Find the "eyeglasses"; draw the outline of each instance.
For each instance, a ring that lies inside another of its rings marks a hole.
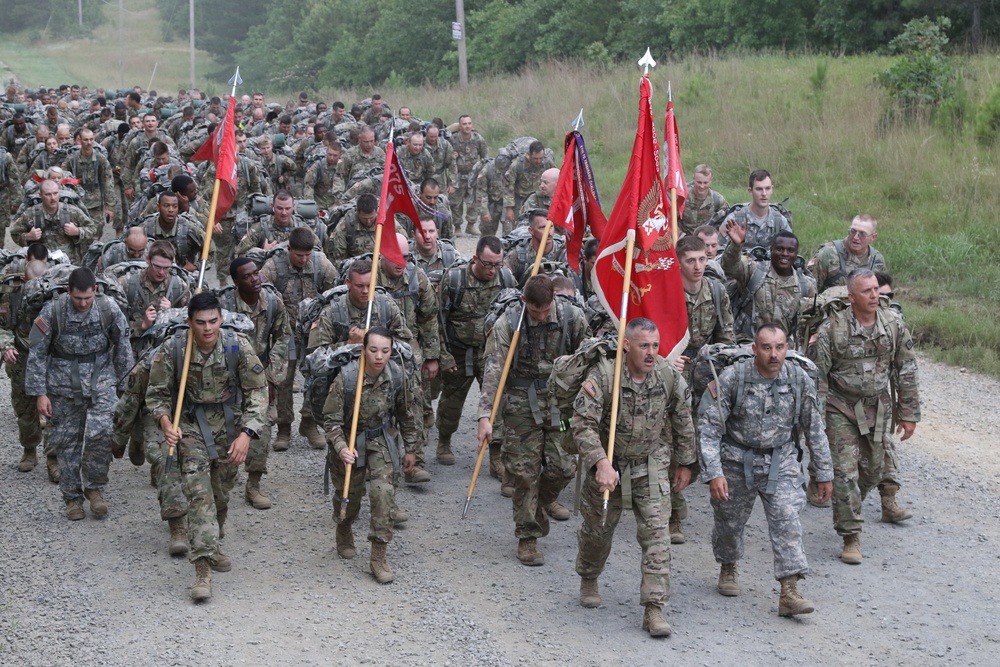
[[[848,237],[856,237],[860,240],[864,240],[872,236],[872,234],[859,230],[851,228],[848,232]]]
[[[486,262],[481,259],[477,257],[475,258],[486,270],[498,270],[502,265],[503,267],[503,262]]]
[[[170,269],[172,265],[171,264],[163,265],[158,264],[154,263],[150,263],[150,267],[160,271],[165,271]]]
[[[892,300],[895,296],[895,292],[893,291],[888,291],[890,292],[886,292],[880,293],[880,295],[886,297],[890,300]]]

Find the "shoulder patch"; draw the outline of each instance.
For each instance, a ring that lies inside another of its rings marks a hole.
[[[812,335],[809,339],[808,344],[810,345],[814,345],[818,340],[818,332]]]
[[[251,369],[253,373],[258,374],[259,374],[263,373],[264,369],[264,368],[261,363],[256,363],[252,369]]]
[[[713,380],[707,385],[707,390],[711,395],[713,399],[718,399],[718,391],[716,382]]]
[[[914,346],[913,340],[912,339],[908,339],[905,344],[905,346],[908,350],[912,350]]]
[[[814,256],[807,264],[807,268],[811,268],[815,266],[817,262],[817,260]]]
[[[591,398],[596,398],[596,388],[594,384],[591,380],[588,380],[583,383],[582,388],[585,392],[591,396]]]
[[[154,355],[152,359],[152,363],[159,363],[162,359],[162,355],[163,357],[162,351],[158,350]]]
[[[43,333],[48,333],[49,327],[48,323],[40,316],[34,320],[34,326]]]

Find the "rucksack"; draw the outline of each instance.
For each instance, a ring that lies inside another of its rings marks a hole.
[[[142,333],[142,337],[148,339],[153,347],[161,345],[165,340],[179,331],[187,329],[188,308],[171,308],[158,311],[156,319],[151,327]],[[222,329],[249,335],[254,329],[254,323],[247,315],[222,308]],[[182,346],[181,353],[184,351]]]
[[[338,285],[314,297],[303,299],[299,304],[294,334],[297,340],[301,341],[303,350],[308,339],[311,330],[322,312],[324,307],[348,292],[348,285]],[[381,322],[386,323],[390,318],[390,306],[391,298],[383,287],[377,286],[373,307],[378,309],[378,315]],[[347,319],[346,305],[342,305],[334,309],[334,321],[342,324]]]
[[[734,331],[737,335],[746,329],[747,322],[754,320],[753,308],[749,315],[744,310],[746,306],[752,302],[754,296],[763,285],[771,267],[769,249],[758,246],[750,249],[749,256],[756,261],[750,279],[743,290],[739,290],[735,280],[727,283],[734,322]],[[800,298],[804,298],[809,290],[809,280],[811,273],[805,266],[804,258],[798,256],[793,264],[793,269],[797,278]],[[799,319],[798,314],[789,331],[790,336],[795,334]]]
[[[506,315],[512,332],[518,329],[522,315],[523,303],[520,290],[513,288],[504,288],[491,303],[490,309],[484,319],[484,341],[488,339],[500,317]],[[557,318],[561,329],[560,350],[559,354],[565,354],[566,349],[570,334],[569,330],[571,322],[569,308],[577,305],[573,299],[557,294],[553,301],[554,306],[557,310]]]
[[[803,311],[798,324],[798,341],[800,349],[804,350],[808,347],[810,339],[816,334],[824,321],[834,313],[851,308],[846,285],[841,285],[830,288],[815,295],[811,304]],[[880,295],[880,307],[888,308],[892,306],[888,296]]]
[[[127,212],[127,219],[130,224],[134,224],[139,220],[146,208],[149,202],[170,189],[170,182],[160,182],[158,181],[151,184],[148,188],[140,189],[139,193]]]
[[[817,251],[817,255],[826,247],[832,245],[836,253],[839,264],[839,270],[827,276],[822,286],[817,285],[817,291],[823,292],[835,286],[836,282],[841,279],[845,279],[848,273],[845,261],[845,257],[846,251],[843,239],[837,239],[828,244],[823,244]],[[869,248],[869,260],[867,268],[874,271],[881,254],[873,248]]]
[[[353,403],[357,380],[357,363],[362,352],[362,344],[346,344],[336,348],[326,345],[319,347],[306,356],[300,368],[305,379],[303,387],[303,402],[317,424],[322,424],[324,415],[323,408],[333,382],[339,373],[344,372],[345,406]],[[411,348],[407,343],[394,340],[392,353],[387,368],[390,373],[392,388],[391,400],[394,402],[399,392],[405,389],[405,374],[412,374],[416,372],[416,365]]]
[[[490,304],[490,307],[484,318],[484,338],[488,339],[500,316],[504,314],[513,304],[519,306],[523,303],[521,297],[521,291],[514,287],[502,289]]]
[[[257,194],[252,196],[251,200],[250,213],[252,217],[256,219],[273,213],[273,196]],[[295,214],[305,220],[315,220],[319,214],[318,206],[314,200],[308,199],[294,199],[295,207]]]
[[[458,262],[461,258],[453,242],[446,239],[439,239],[439,245],[441,252],[441,257],[444,267],[440,269],[425,271],[431,283],[436,287],[446,271]],[[416,247],[414,239],[410,239],[409,244],[410,250],[413,257],[417,259],[419,252]]]
[[[729,216],[749,206],[749,203],[736,203],[725,209],[717,211],[707,223],[720,230],[724,222]],[[792,212],[785,206],[791,199],[787,198],[777,203],[769,203],[769,208],[784,216],[788,223],[789,227],[793,227]]]
[[[48,269],[44,274],[25,283],[22,293],[20,321],[28,322],[35,321],[45,304],[56,296],[68,292],[67,284],[70,275],[77,267],[70,264],[58,264]],[[98,274],[97,279],[97,295],[102,298],[95,299],[95,304],[99,309],[103,328],[108,329],[114,324],[115,318],[107,298],[114,299],[122,312],[127,312],[128,301],[124,291],[114,279],[104,274]]]
[[[281,294],[269,281],[261,284],[261,298],[265,299],[266,305],[265,328],[270,333],[278,312],[278,305],[282,300]],[[238,315],[236,301],[237,293],[235,285],[230,285],[214,291],[222,304],[223,308]],[[258,353],[262,363],[266,363],[270,353],[270,347]],[[270,341],[271,338],[269,334],[266,340]]]
[[[498,151],[494,161],[495,167],[499,173],[504,174],[518,157],[528,154],[529,146],[538,139],[534,138],[535,137],[525,136],[513,140]],[[549,148],[545,148],[544,152],[545,156],[548,160],[553,161],[554,157],[553,151]]]
[[[174,244],[177,251],[177,262],[182,259],[193,262],[198,258],[190,252],[190,241],[188,231],[189,219],[186,214],[178,214],[174,227],[175,235],[170,237],[164,237]],[[159,218],[159,213],[155,213],[147,216],[139,223],[147,234],[148,239],[153,240],[157,240],[156,229]]]
[[[261,270],[268,259],[272,259],[278,272],[273,284],[279,293],[283,294],[287,285],[291,270],[288,257],[287,242],[282,242],[270,250],[266,251],[261,248],[252,248],[246,252],[245,256],[253,260],[257,266]],[[323,292],[323,281],[322,260],[325,256],[320,250],[314,248],[312,254],[313,272],[312,272],[315,290],[318,294]]]
[[[105,273],[119,280],[122,276],[127,276],[126,283],[124,289],[129,305],[141,303],[142,297],[139,282],[139,275],[148,265],[146,260],[131,260],[113,265]],[[173,264],[170,271],[169,282],[165,296],[171,303],[175,303],[183,293],[185,285],[188,285],[188,272]]]
[[[609,332],[602,336],[585,339],[575,352],[555,358],[548,382],[549,397],[557,402],[563,421],[569,420],[573,412],[573,404],[590,368],[603,359],[614,360],[617,348],[617,334]]]

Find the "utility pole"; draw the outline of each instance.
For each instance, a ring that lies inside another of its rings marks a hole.
[[[124,32],[123,28],[124,20],[124,0],[119,0],[118,5],[118,39],[119,59],[118,63],[119,77],[119,89],[123,89],[125,86],[124,63]]]
[[[189,30],[190,52],[190,88],[194,89],[196,85],[195,83],[196,77],[195,50],[195,9],[194,0],[189,0]]]
[[[78,14],[79,24],[82,28],[83,24],[83,0],[78,0]]]
[[[464,8],[464,0],[456,0],[456,21],[452,26],[452,36],[458,43],[459,77],[460,81],[460,85],[464,87],[468,85],[468,72],[466,48],[466,42]]]

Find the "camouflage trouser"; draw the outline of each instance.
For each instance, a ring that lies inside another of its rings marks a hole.
[[[441,396],[442,388],[442,373],[439,372],[438,376],[431,380],[425,372],[423,375],[423,385],[425,388],[423,395],[423,421],[425,432],[434,424],[434,412],[433,401]]]
[[[890,430],[886,432],[883,442],[885,449],[885,455],[883,464],[882,477],[878,485],[880,489],[884,486],[888,485],[901,486],[898,473],[897,464],[897,444]],[[810,458],[808,466],[809,477],[814,480],[816,476],[816,469],[814,461]]]
[[[383,438],[367,440],[365,464],[363,470],[353,466],[344,523],[353,524],[359,513],[361,500],[366,493],[365,482],[368,482],[371,510],[370,528],[368,540],[373,542],[388,543],[392,538],[393,523],[391,517],[392,511],[396,507],[394,487],[394,472],[387,445]],[[345,466],[340,458],[332,448],[328,448],[328,458],[334,489],[333,503],[335,519],[339,524],[345,474]]]
[[[443,437],[450,437],[458,428],[466,398],[474,380],[481,385],[484,369],[484,362],[481,350],[477,350],[473,355],[473,375],[467,375],[464,351],[456,357],[457,369],[453,372],[441,372],[441,396],[438,404],[437,425],[439,435]]]
[[[799,481],[800,468],[794,447],[784,452],[774,494],[766,493],[771,456],[756,454],[753,469],[753,488],[747,488],[743,462],[722,461],[722,469],[728,483],[729,501],[710,500],[715,514],[712,536],[713,553],[717,562],[723,564],[735,563],[744,556],[743,532],[758,496],[762,500],[774,557],[774,573],[776,579],[808,572],[808,566],[803,547],[802,532],[799,515],[805,503],[805,494]]]
[[[124,194],[124,187],[119,183],[115,183],[118,189],[120,205],[115,212],[115,217],[113,223],[114,229],[117,235],[121,235],[127,223],[128,211],[128,203]]]
[[[102,240],[105,225],[104,210],[103,206],[97,205],[95,208],[88,207],[86,210],[91,219],[96,223],[97,231],[95,238],[97,240]]]
[[[13,411],[17,419],[17,423],[21,445],[26,448],[35,447],[42,441],[42,430],[38,413],[36,397],[26,395],[24,388],[24,375],[27,358],[27,352],[18,349],[18,361],[14,364],[6,364],[6,371],[11,381],[11,399]],[[45,450],[46,455],[56,454],[52,444],[46,441]]]
[[[259,435],[259,438],[251,440],[245,464],[245,469],[247,473],[257,473],[268,474],[267,464],[272,434],[273,414],[275,406],[269,406],[267,414],[268,416],[266,425]]]
[[[462,230],[465,219],[465,210],[467,205],[469,214],[468,216],[469,220],[475,221],[474,212],[475,208],[474,203],[471,198],[471,192],[468,186],[468,174],[459,174],[455,187],[455,191],[448,195],[452,216],[451,221],[455,230]]]
[[[188,503],[188,535],[190,547],[188,557],[191,562],[203,557],[210,557],[217,551],[219,543],[219,531],[218,514],[228,510],[229,494],[235,484],[239,471],[237,466],[227,465],[229,444],[221,409],[206,408],[209,418],[219,458],[213,461],[209,459],[208,451],[200,430],[197,425],[186,419],[181,422],[181,429],[184,434],[178,445],[178,461],[183,479],[183,491]]]
[[[297,360],[288,360],[288,372],[283,382],[276,387],[276,409],[277,417],[275,423],[279,425],[292,424],[294,421],[294,384],[297,366]],[[304,416],[311,416],[304,404],[299,413]]]
[[[54,449],[58,460],[60,489],[65,501],[83,498],[83,490],[102,490],[108,480],[108,471],[112,457],[111,448],[111,433],[116,397],[113,389],[98,396],[96,401],[82,400],[78,402],[73,399],[50,395],[52,414],[48,421],[48,437],[50,446]]]
[[[886,461],[890,461],[889,474],[894,475],[896,468],[892,459],[893,448],[889,446],[873,447],[873,437],[879,445],[890,439],[885,432],[888,428],[888,419],[882,434],[862,436],[856,422],[838,412],[828,411],[826,415],[826,432],[829,442],[834,472],[832,502],[834,526],[837,534],[844,535],[861,532],[863,521],[861,510],[862,502],[870,490],[880,484],[886,476]]]
[[[177,460],[177,454],[175,450],[175,461],[170,471],[166,470],[167,447],[163,439],[163,433],[151,416],[147,414],[140,417],[145,441],[145,448],[146,460],[151,466],[158,467],[157,488],[161,520],[181,517],[187,514],[188,504],[184,491],[181,470]]]
[[[222,233],[213,232],[212,239],[215,246],[215,256],[216,274],[221,288],[231,283],[229,270],[231,262],[235,257],[235,248],[240,239],[234,238],[233,227],[235,223],[235,218],[227,217],[221,221]],[[189,260],[197,266],[200,258],[194,257]]]
[[[669,600],[670,584],[670,563],[669,506],[666,500],[669,482],[660,482],[659,493],[650,494],[649,476],[632,479],[632,508],[637,526],[637,540],[642,550],[640,593],[640,605],[653,604],[664,608]],[[619,484],[609,497],[606,525],[601,526],[601,519],[603,496],[593,474],[588,472],[584,481],[580,504],[584,522],[578,532],[578,552],[575,571],[583,578],[596,578],[602,573],[611,549],[613,534],[622,514],[622,492]]]
[[[490,222],[480,222],[480,236],[492,235],[496,236],[504,215],[503,200],[487,200],[486,210],[490,213]]]
[[[4,247],[6,244],[6,233],[12,221],[9,199],[5,194],[0,197],[0,247]]]
[[[682,492],[671,490],[670,494],[671,508],[671,515],[678,514],[686,517],[687,509],[686,501]],[[677,465],[672,461],[668,469],[669,479],[673,480]]]
[[[541,426],[535,423],[527,397],[520,392],[505,395],[504,422],[508,434],[502,448],[502,455],[509,483],[514,487],[513,500],[513,516],[515,524],[515,535],[518,539],[543,537],[539,520],[544,506],[556,501],[563,488],[573,479],[575,472],[575,458],[564,451],[562,444],[563,435],[558,426],[551,426],[547,420]],[[540,397],[542,415],[548,416],[548,408]]]

